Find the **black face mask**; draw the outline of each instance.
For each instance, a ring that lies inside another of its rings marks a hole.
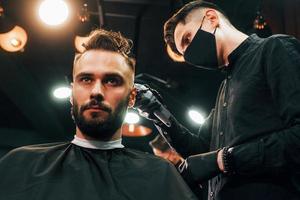
[[[185,61],[190,64],[197,67],[212,70],[216,70],[218,67],[218,63],[216,45],[216,39],[214,33],[215,35],[216,28],[213,34],[202,30],[201,29],[204,19],[204,17],[201,24],[201,25],[194,37],[192,41],[185,51],[184,56]]]

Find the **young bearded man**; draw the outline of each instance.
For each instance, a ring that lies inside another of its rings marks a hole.
[[[167,199],[172,200],[197,199],[171,164],[152,155],[125,148],[121,142],[121,126],[128,107],[134,106],[136,91],[134,87],[134,80],[135,62],[129,55],[131,47],[131,42],[119,33],[102,30],[97,30],[91,33],[89,40],[84,46],[86,51],[77,55],[74,60],[73,73],[72,94],[70,101],[72,105],[72,115],[76,125],[76,133],[74,139],[70,142],[57,143],[27,146],[13,150],[0,160],[0,199],[7,200],[35,199],[40,200],[133,200]]]

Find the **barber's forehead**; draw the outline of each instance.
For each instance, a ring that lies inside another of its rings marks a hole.
[[[188,14],[187,15],[183,20],[179,21],[175,28],[174,34],[174,36],[177,30],[179,34],[182,33],[183,30],[178,31],[178,29],[180,29],[186,25],[186,24],[191,22],[193,20],[199,20],[201,17],[201,9],[204,9],[202,8],[198,8],[192,11]]]
[[[199,7],[201,8],[196,8],[189,12],[184,19],[184,22],[187,23],[191,20],[197,19],[201,18],[203,11],[204,11],[208,8]]]

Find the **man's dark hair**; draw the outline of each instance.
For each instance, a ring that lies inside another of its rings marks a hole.
[[[132,45],[133,44],[131,40],[126,38],[119,32],[108,31],[103,29],[96,29],[90,33],[89,38],[87,42],[83,44],[84,50],[83,52],[79,53],[75,56],[74,65],[86,51],[91,50],[105,50],[119,53],[120,54],[124,57],[127,63],[133,70],[134,72],[135,68],[135,59],[131,57],[130,56]]]
[[[186,22],[186,17],[193,11],[200,8],[211,8],[216,10],[220,12],[224,17],[226,19],[229,21],[224,12],[216,5],[212,3],[203,1],[201,0],[197,0],[199,1],[193,1],[185,5],[169,19],[169,20],[165,22],[164,27],[164,39],[166,43],[169,47],[176,55],[180,56],[182,55],[177,49],[175,43],[174,36],[174,32],[176,27],[178,23],[182,23],[185,24]]]

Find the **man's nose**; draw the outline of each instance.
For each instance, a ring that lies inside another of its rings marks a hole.
[[[93,98],[97,96],[97,97],[101,96],[102,100],[104,96],[104,88],[101,82],[99,81],[97,81],[93,86],[91,94],[91,98]]]

